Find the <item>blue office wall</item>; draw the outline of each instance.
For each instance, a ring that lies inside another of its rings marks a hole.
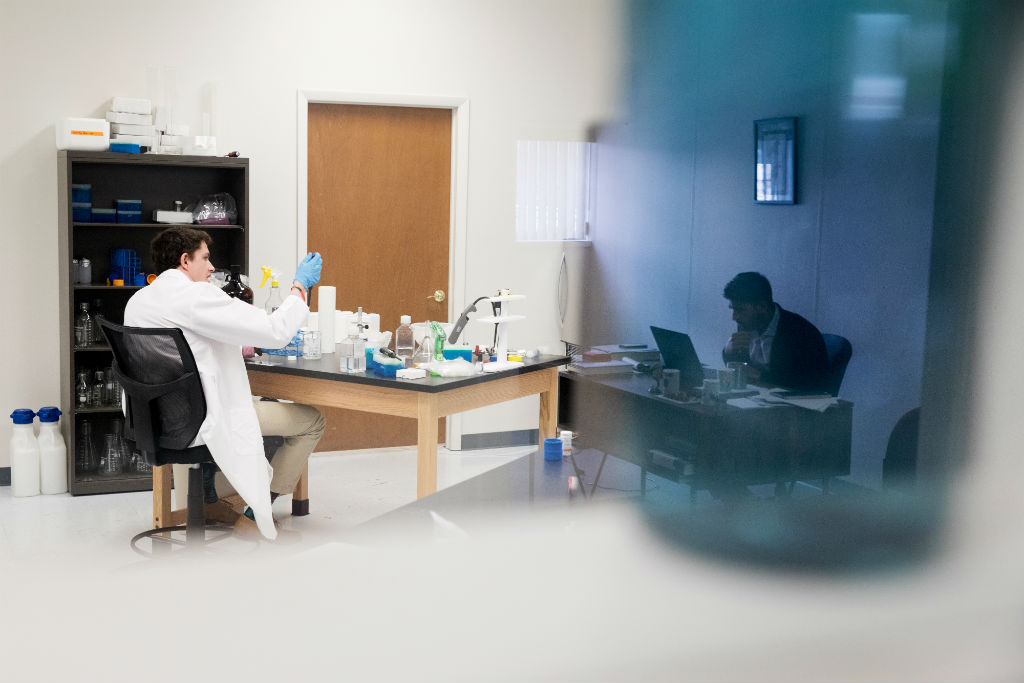
[[[586,258],[583,332],[586,342],[649,341],[650,323],[689,332],[704,363],[720,365],[720,348],[734,328],[721,288],[737,272],[754,269],[770,277],[778,303],[811,319],[822,331],[846,335],[855,349],[841,394],[855,403],[852,481],[878,487],[887,435],[902,413],[919,404],[935,179],[946,5],[940,2],[705,1],[631,3],[631,59],[628,115],[603,127],[598,136],[598,186],[593,248]],[[753,200],[753,121],[776,116],[798,116],[798,203],[792,206],[758,205]]]

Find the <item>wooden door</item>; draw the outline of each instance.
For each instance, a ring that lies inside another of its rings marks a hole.
[[[448,294],[449,268],[452,114],[451,109],[314,103],[308,104],[308,144],[307,249],[321,252],[324,262],[320,284],[337,287],[337,310],[362,310],[381,314],[381,330],[396,330],[401,314],[410,314],[413,321],[448,320],[448,301],[439,303],[427,297],[438,288]],[[324,409],[328,427],[316,450],[326,451],[416,444],[416,421],[337,409]],[[439,421],[439,441],[444,439],[444,419]],[[318,310],[315,295],[310,309]]]

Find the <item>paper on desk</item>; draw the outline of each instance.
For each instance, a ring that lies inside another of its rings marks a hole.
[[[803,397],[785,398],[767,392],[763,392],[757,396],[737,398],[727,400],[727,404],[741,409],[764,408],[776,405],[791,405],[819,412],[823,412],[829,407],[837,403],[838,399],[830,396],[814,397]]]

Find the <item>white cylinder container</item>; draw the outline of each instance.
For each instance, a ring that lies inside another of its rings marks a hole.
[[[14,410],[11,416],[14,421],[10,443],[12,494],[16,497],[24,497],[38,495],[40,491],[40,449],[33,428],[35,412],[25,409]]]
[[[318,323],[321,334],[321,354],[331,354],[335,353],[336,337],[335,325],[336,295],[336,288],[332,286],[319,286],[317,290],[318,314]]]
[[[42,494],[57,494],[67,492],[68,488],[67,475],[67,449],[60,430],[59,417],[61,413],[55,406],[41,408],[38,414],[40,422],[40,430],[37,438],[40,454],[40,490]]]

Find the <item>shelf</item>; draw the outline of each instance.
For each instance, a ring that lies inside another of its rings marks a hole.
[[[191,227],[199,230],[224,229],[233,229],[242,230],[245,226],[238,224],[233,224],[227,225],[223,224],[173,223],[134,223],[72,222],[74,228],[130,228],[155,229],[162,229],[177,226]]]
[[[102,406],[98,407],[75,408],[75,414],[101,414],[112,413],[123,414],[122,408],[115,406]]]
[[[106,345],[93,345],[85,347],[75,346],[72,349],[76,352],[92,352],[97,351],[110,352],[110,347]]]
[[[103,291],[112,290],[126,290],[135,291],[140,289],[144,286],[126,285],[122,286],[108,285],[94,285],[90,284],[88,285],[77,284],[72,285],[72,289],[76,291],[85,290],[90,291],[105,290]]]

